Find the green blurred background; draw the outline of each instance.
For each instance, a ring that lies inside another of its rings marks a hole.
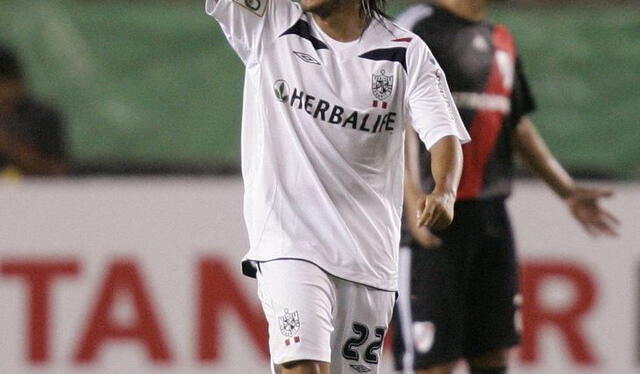
[[[239,142],[243,65],[233,53],[216,23],[204,14],[204,1],[158,1],[0,0],[0,42],[15,47],[25,65],[30,86],[39,97],[47,99],[61,109],[66,120],[71,155],[77,173],[160,172],[187,173],[236,172],[239,168]],[[497,2],[489,18],[509,25],[517,38],[522,59],[540,109],[533,118],[558,158],[572,171],[581,175],[638,178],[640,174],[640,2],[615,4],[610,1],[568,4],[529,1],[524,2]],[[391,2],[391,14],[396,14],[411,2]]]

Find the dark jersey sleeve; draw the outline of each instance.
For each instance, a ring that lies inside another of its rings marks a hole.
[[[536,110],[536,104],[532,94],[527,80],[524,73],[520,59],[516,59],[515,76],[511,102],[511,113],[509,122],[512,127],[516,127],[520,121],[522,117],[531,113]]]

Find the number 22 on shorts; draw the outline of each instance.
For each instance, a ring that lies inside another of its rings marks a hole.
[[[360,352],[356,349],[367,343],[369,339],[369,328],[365,325],[354,321],[352,328],[355,335],[346,340],[342,350],[342,354],[345,359],[357,361],[360,359]],[[373,341],[369,343],[364,351],[364,355],[363,359],[366,363],[373,364],[378,364],[379,360],[378,356],[378,352],[382,345],[386,329],[382,327],[377,327],[374,331],[374,336]]]

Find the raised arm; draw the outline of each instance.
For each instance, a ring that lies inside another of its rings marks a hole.
[[[206,0],[205,9],[206,13],[216,19],[230,44],[245,64],[254,59],[258,61],[270,43],[274,40],[295,22],[300,16],[302,12],[297,4],[289,0]]]
[[[544,180],[560,198],[562,198],[573,215],[579,221],[586,231],[592,235],[598,235],[603,234],[611,236],[617,236],[615,226],[620,223],[615,216],[601,206],[600,199],[612,196],[614,192],[604,189],[583,187],[578,185],[552,154],[531,120],[525,116],[520,121],[514,134],[514,144],[515,150],[526,166]]]

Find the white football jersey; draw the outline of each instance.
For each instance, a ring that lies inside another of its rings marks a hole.
[[[229,42],[246,66],[242,128],[242,170],[245,188],[244,211],[250,244],[245,260],[266,261],[277,259],[299,259],[311,262],[337,277],[386,290],[397,290],[397,264],[403,193],[403,172],[404,122],[410,121],[428,148],[444,136],[453,135],[465,143],[469,138],[451,98],[444,75],[428,48],[419,37],[387,21],[372,21],[357,42],[340,43],[323,34],[308,13],[303,12],[299,4],[285,0],[207,0],[206,11],[218,21]]]

